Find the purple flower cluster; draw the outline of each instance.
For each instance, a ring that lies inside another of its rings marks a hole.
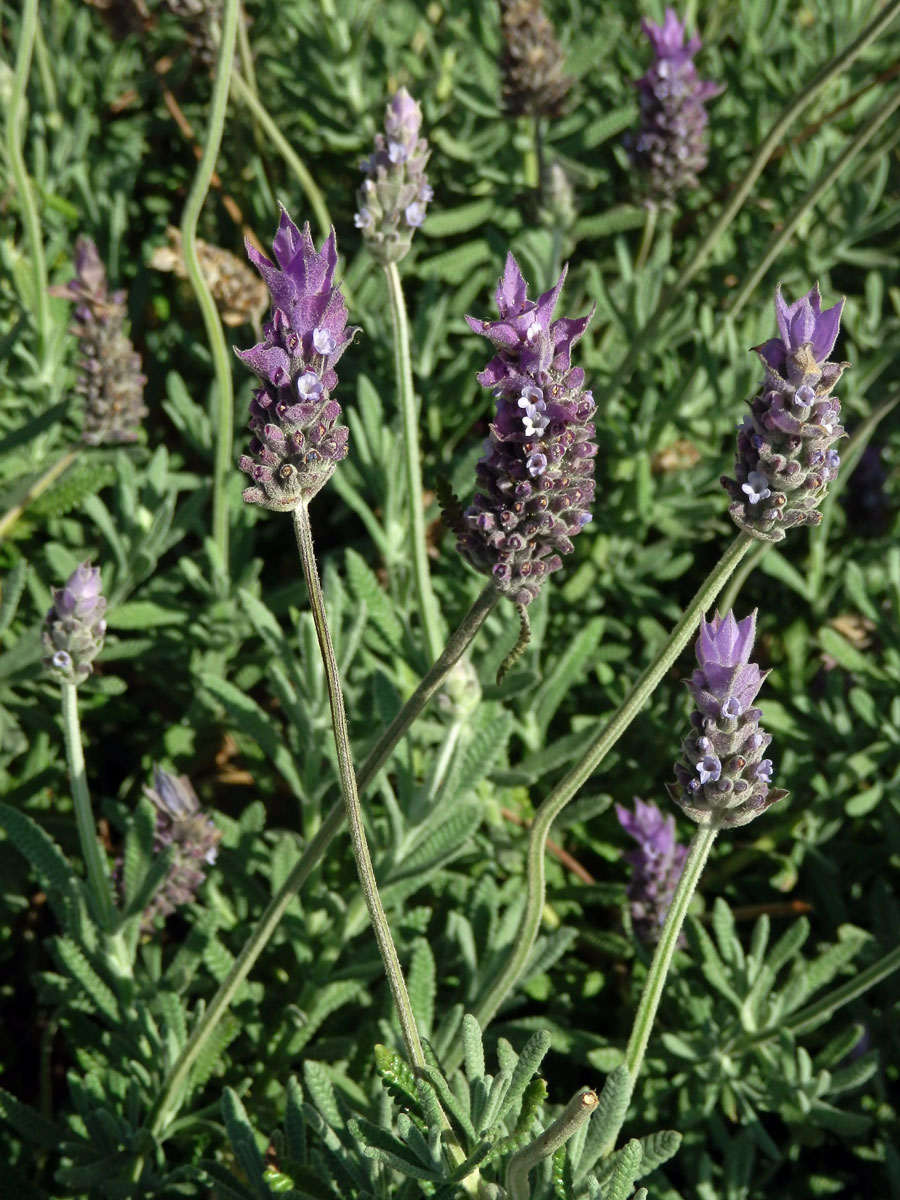
[[[75,684],[83,682],[92,672],[92,662],[101,651],[107,626],[104,616],[107,601],[101,594],[102,583],[100,570],[85,563],[78,566],[69,578],[64,587],[52,589],[53,605],[47,615],[42,634],[44,652],[43,665],[57,682]]]
[[[165,918],[181,906],[191,901],[205,878],[204,866],[215,863],[221,834],[210,817],[200,811],[199,801],[187,776],[174,776],[155,764],[153,789],[145,786],[144,792],[157,808],[154,848],[157,854],[170,845],[174,850],[171,866],[159,890],[145,909],[142,918],[142,927],[146,933],[152,931],[158,916]]]
[[[658,26],[646,19],[642,21],[642,29],[652,44],[654,59],[646,74],[636,81],[640,102],[640,129],[626,142],[631,158],[646,179],[648,204],[654,207],[673,207],[677,191],[696,186],[698,176],[707,163],[706,113],[705,102],[723,90],[718,84],[699,80],[693,58],[702,45],[697,35],[685,42],[685,28],[671,7],[667,7],[664,23]]]
[[[386,107],[385,132],[376,134],[374,152],[360,166],[366,176],[357,194],[359,208],[354,218],[356,226],[361,230],[372,255],[383,264],[400,261],[409,251],[414,231],[424,223],[427,204],[434,196],[424,171],[430,154],[427,141],[419,136],[422,118],[420,106],[402,87]]]
[[[638,844],[638,849],[625,855],[625,859],[634,869],[627,891],[633,925],[641,941],[651,945],[657,942],[684,864],[687,848],[677,843],[674,815],[664,816],[658,806],[635,797],[635,813],[631,813],[623,806],[616,804],[615,809],[620,825]]]
[[[838,335],[843,300],[823,312],[818,286],[792,304],[784,300],[779,286],[774,297],[779,336],[754,349],[765,367],[765,379],[738,431],[735,478],[723,477],[721,482],[733,499],[729,510],[737,525],[762,541],[780,541],[791,526],[819,524],[822,515],[816,511],[837,471],[841,460],[833,444],[846,434],[840,423],[840,402],[830,393],[848,364],[827,361]]]
[[[264,329],[265,341],[246,351],[235,351],[262,382],[251,400],[249,427],[253,435],[248,454],[241,457],[238,466],[253,478],[255,485],[244,490],[243,500],[286,513],[312,498],[333,474],[337,463],[346,456],[348,429],[334,425],[342,410],[331,394],[338,381],[334,367],[358,329],[347,326],[347,311],[340,288],[332,282],[337,260],[336,241],[333,229],[319,253],[315,249],[307,222],[301,234],[283,208],[273,247],[277,266],[247,242],[247,253],[262,275],[272,298],[272,314]]]
[[[675,765],[676,784],[667,785],[672,799],[697,823],[721,828],[743,826],[788,793],[770,786],[774,767],[771,760],[762,757],[772,738],[758,726],[762,711],[751,706],[768,672],[763,672],[749,660],[755,636],[756,611],[738,623],[730,610],[724,616],[701,622],[696,648],[698,667],[687,685],[696,707],[690,718],[694,732],[682,743],[683,761]]]
[[[80,236],[76,244],[75,263],[76,275],[68,284],[49,288],[50,293],[76,303],[72,333],[78,338],[82,355],[77,390],[85,399],[82,440],[88,445],[136,442],[140,422],[147,412],[142,400],[146,378],[141,371],[141,358],[124,332],[127,314],[125,291],[108,292],[105,268],[93,240]]]
[[[565,269],[556,285],[533,302],[526,298],[526,284],[511,253],[495,296],[501,319],[492,321],[466,317],[471,328],[492,341],[499,351],[477,378],[482,385],[493,389],[497,408],[476,474],[480,489],[464,514],[459,539],[460,551],[476,569],[491,576],[496,587],[518,605],[526,605],[536,597],[545,578],[563,565],[560,556],[573,550],[572,539],[591,518],[589,509],[594,493],[595,427],[589,422],[596,408],[591,392],[583,389],[584,370],[570,366],[571,348],[584,332],[592,316],[550,320],[566,275]]]

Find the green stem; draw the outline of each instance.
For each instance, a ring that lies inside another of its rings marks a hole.
[[[279,890],[270,901],[172,1066],[147,1121],[147,1128],[152,1139],[158,1138],[179,1109],[190,1071],[211,1035],[227,1011],[234,997],[272,936],[287,908],[323,856],[342,824],[343,804],[339,799],[327,813],[321,825]],[[359,790],[365,790],[374,780],[397,744],[423,710],[472,641],[497,601],[499,594],[490,583],[481,592],[449,641],[440,657],[370,752],[358,776]],[[143,1163],[142,1157],[137,1160],[132,1179],[139,1179]]]
[[[673,285],[663,293],[653,313],[641,331],[631,341],[631,347],[622,364],[615,372],[607,389],[608,396],[618,392],[629,380],[642,353],[653,345],[662,332],[662,315],[678,299],[701,268],[742,207],[771,156],[782,143],[787,130],[800,114],[834,78],[844,70],[875,40],[900,12],[900,0],[892,0],[842,53],[826,64],[814,77],[785,107],[762,142],[719,217],[692,255]]]
[[[573,1097],[560,1116],[532,1143],[513,1154],[509,1161],[507,1171],[507,1192],[510,1200],[529,1200],[531,1193],[528,1183],[529,1172],[571,1138],[589,1118],[598,1105],[598,1096],[593,1090],[582,1090]]]
[[[728,316],[733,319],[740,311],[785,245],[789,243],[802,220],[847,168],[880,128],[900,105],[900,88],[895,87],[891,92],[889,101],[876,110],[865,124],[857,130],[840,155],[799,201],[751,273],[746,277],[729,310]]]
[[[222,140],[234,58],[239,0],[225,0],[215,79],[208,126],[202,154],[183,213],[181,226],[182,248],[187,273],[199,304],[212,354],[218,390],[217,438],[214,464],[212,533],[223,571],[229,575],[229,530],[228,485],[233,472],[234,400],[231,360],[215,300],[201,269],[197,253],[197,223],[208,192]]]
[[[691,842],[660,936],[644,985],[625,1055],[624,1063],[629,1075],[629,1098],[633,1091],[640,1071],[667,976],[688,909],[718,831],[715,826],[701,826],[697,830]],[[625,1117],[626,1103],[621,1106],[622,1115],[617,1127],[611,1128],[603,1154],[608,1154],[614,1146]]]
[[[658,214],[655,204],[647,207],[642,238],[634,265],[635,275],[639,272],[647,261],[653,242]]]
[[[5,537],[34,500],[50,487],[55,480],[72,464],[85,447],[80,443],[72,447],[29,487],[21,501],[6,512],[0,520],[0,542]]]
[[[755,540],[741,531],[699,589],[665,643],[632,687],[619,710],[600,730],[582,757],[544,801],[536,813],[530,832],[526,871],[528,888],[525,908],[510,956],[485,996],[475,1007],[475,1015],[482,1029],[490,1022],[526,967],[539,930],[545,899],[544,861],[547,837],[554,821],[626,730],[688,642],[700,621]],[[457,1049],[448,1056],[447,1071],[452,1070],[459,1060]]]
[[[721,611],[725,612],[733,608],[737,598],[747,579],[759,564],[772,544],[768,542],[759,541],[746,557],[734,573],[719,598]]]
[[[322,236],[326,237],[331,233],[332,222],[322,194],[308,169],[287,140],[276,123],[253,90],[237,71],[232,71],[231,87],[237,97],[245,104],[295,176],[313,211]]]
[[[308,504],[302,501],[293,512],[295,534],[310,601],[310,606],[326,678],[341,788],[359,878],[399,1019],[408,1061],[416,1070],[425,1067],[425,1060],[402,969],[378,889],[370,853],[368,848],[356,780],[353,768],[349,735],[337,663],[333,648],[315,556]]]
[[[857,974],[850,980],[821,999],[789,1016],[780,1019],[777,1025],[750,1035],[737,1044],[736,1051],[742,1054],[754,1047],[778,1036],[784,1029],[793,1034],[801,1034],[814,1028],[837,1009],[857,998],[900,968],[900,947],[896,947],[877,962]]]
[[[418,416],[412,374],[408,320],[398,268],[394,262],[384,265],[389,294],[394,351],[394,361],[401,423],[411,537],[411,552],[413,575],[420,615],[430,661],[438,657],[442,645],[441,622],[431,584],[426,544],[422,479],[418,431]]]
[[[62,716],[66,750],[79,839],[86,867],[89,887],[98,921],[108,934],[112,934],[116,924],[116,912],[113,904],[109,871],[102,855],[92,812],[79,724],[77,686],[70,683],[62,683]]]
[[[24,159],[22,147],[22,132],[27,104],[26,93],[37,28],[37,0],[24,0],[14,78],[7,112],[6,127],[7,153],[13,178],[18,192],[23,222],[31,253],[35,313],[41,356],[46,356],[50,334],[51,322],[45,257],[38,211]]]

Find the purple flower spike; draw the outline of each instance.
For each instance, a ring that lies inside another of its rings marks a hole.
[[[265,281],[273,300],[270,320],[264,327],[265,341],[246,351],[235,351],[262,382],[251,400],[249,427],[252,434],[248,455],[242,455],[238,465],[258,484],[243,491],[244,501],[286,513],[311,499],[331,477],[339,461],[346,456],[348,430],[334,425],[342,409],[330,395],[338,381],[335,366],[358,330],[347,325],[347,311],[339,286],[332,282],[338,258],[334,230],[317,252],[307,223],[301,232],[283,209],[273,245],[275,264],[247,243],[248,254]]]
[[[738,432],[735,478],[723,477],[721,481],[733,500],[728,511],[743,530],[764,541],[780,541],[792,525],[816,525],[822,520],[818,508],[840,464],[840,456],[830,447],[845,434],[840,422],[840,402],[830,393],[849,364],[828,361],[839,331],[843,300],[822,312],[818,286],[791,304],[784,299],[779,285],[775,294],[775,316],[780,335],[755,348],[766,372],[762,387],[750,404],[751,415],[745,418]]]
[[[198,888],[205,878],[204,866],[211,865],[216,861],[218,845],[222,835],[210,817],[201,812],[199,801],[188,777],[171,774],[154,764],[154,788],[144,787],[145,794],[157,808],[154,849],[158,853],[170,845],[174,850],[171,865],[160,887],[144,911],[141,924],[144,932],[153,932],[157,917],[166,917],[195,897]]]
[[[93,240],[80,236],[76,242],[75,261],[76,275],[67,285],[50,287],[49,294],[67,299],[76,305],[71,332],[78,338],[82,354],[77,390],[84,399],[83,442],[90,446],[136,442],[141,420],[148,413],[142,399],[147,378],[141,372],[141,358],[124,332],[127,316],[125,292],[109,293],[106,271]]]
[[[651,42],[655,59],[645,74],[635,82],[640,94],[640,126],[638,134],[629,136],[625,143],[635,166],[646,176],[647,206],[671,208],[679,190],[696,187],[698,175],[707,164],[706,112],[704,103],[723,89],[719,84],[699,80],[693,58],[702,45],[698,36],[685,41],[685,28],[672,8],[668,6],[663,24],[658,26],[647,20],[642,20],[642,30]]]
[[[774,768],[771,760],[762,757],[772,738],[759,727],[760,710],[752,705],[767,674],[749,660],[755,636],[756,612],[738,622],[730,610],[723,618],[716,614],[710,622],[702,620],[696,646],[697,667],[687,685],[696,707],[690,719],[694,732],[682,744],[683,760],[675,765],[676,784],[667,785],[672,799],[697,823],[722,828],[743,826],[788,793],[770,786]]]
[[[500,320],[490,321],[467,317],[470,328],[492,341],[499,352],[476,378],[495,395],[497,408],[483,456],[476,469],[479,490],[457,529],[459,550],[477,570],[491,576],[496,587],[518,605],[526,605],[536,597],[545,578],[563,565],[560,556],[573,550],[571,538],[588,522],[594,493],[595,427],[589,422],[596,408],[591,393],[583,389],[584,371],[571,367],[571,351],[592,317],[551,319],[565,276],[565,269],[556,285],[533,302],[527,299],[526,284],[511,253],[495,296]]]
[[[503,76],[503,95],[504,107],[509,115],[557,118],[564,113],[566,98],[575,80],[564,73],[565,53],[558,41],[552,24],[543,9],[541,0],[500,0],[501,30],[504,44],[500,63]]]
[[[664,816],[656,804],[635,797],[635,810],[633,814],[617,803],[615,809],[620,825],[638,844],[638,849],[625,855],[625,861],[633,866],[633,874],[627,891],[633,925],[643,943],[652,945],[656,943],[684,864],[687,848],[676,841],[675,819],[672,815]]]
[[[105,618],[106,600],[101,594],[102,584],[100,570],[85,563],[76,568],[63,588],[52,588],[53,604],[47,615],[42,635],[44,651],[43,664],[53,678],[62,683],[80,684],[93,672],[92,662],[101,651],[107,626]]]
[[[419,136],[422,118],[420,106],[402,87],[387,105],[383,132],[375,134],[373,154],[360,165],[366,177],[357,193],[358,209],[353,221],[360,230],[372,255],[382,264],[401,261],[409,251],[414,231],[425,223],[427,203],[433,195],[425,170],[430,153],[427,141]]]

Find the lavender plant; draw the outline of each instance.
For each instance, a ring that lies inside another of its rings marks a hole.
[[[82,440],[90,446],[136,442],[141,421],[147,413],[143,398],[146,379],[141,370],[141,358],[124,332],[127,315],[125,291],[109,292],[105,268],[95,244],[90,238],[80,237],[76,243],[75,260],[76,274],[67,285],[49,288],[51,295],[60,296],[75,303],[73,333],[78,339],[82,356],[77,390],[84,400]]]
[[[93,662],[102,649],[107,626],[105,617],[106,601],[101,592],[102,583],[99,569],[85,563],[76,568],[63,587],[53,589],[53,604],[47,614],[42,634],[44,653],[43,664],[53,678],[62,683],[79,684],[89,677],[93,670]]]
[[[573,551],[572,539],[592,518],[589,510],[594,494],[595,427],[590,421],[596,408],[591,391],[584,389],[584,370],[571,365],[571,352],[593,316],[551,319],[565,279],[565,269],[555,286],[533,301],[527,300],[526,283],[511,253],[496,292],[499,321],[466,317],[471,328],[492,341],[499,351],[477,377],[482,386],[492,389],[497,410],[475,475],[483,490],[476,493],[458,528],[458,548],[476,570],[489,575],[495,587],[520,608],[532,603],[548,575],[562,567],[562,555]]]
[[[821,520],[820,505],[840,465],[840,455],[832,446],[846,434],[840,423],[840,401],[830,393],[850,363],[828,361],[839,331],[843,300],[822,312],[818,286],[792,304],[785,302],[779,285],[775,295],[775,311],[779,334],[755,349],[765,368],[764,384],[750,404],[751,414],[745,417],[738,433],[735,478],[723,477],[722,482],[733,499],[729,511],[738,526],[764,541],[781,541],[788,529],[800,525],[817,525]]]
[[[347,310],[339,286],[332,281],[337,261],[336,239],[333,230],[319,253],[315,249],[307,222],[301,233],[283,208],[274,244],[275,264],[248,243],[247,252],[269,289],[272,301],[272,315],[264,327],[265,340],[249,350],[235,352],[262,381],[251,402],[249,426],[252,436],[248,454],[240,456],[239,465],[255,482],[244,491],[243,500],[279,512],[290,512],[312,499],[332,475],[337,464],[347,453],[348,429],[335,424],[342,410],[331,394],[338,381],[335,366],[359,329],[347,326]]]
[[[722,90],[719,84],[699,79],[693,59],[702,46],[697,34],[685,42],[685,27],[672,7],[666,7],[664,22],[660,26],[645,18],[640,26],[650,42],[654,57],[647,71],[636,83],[640,100],[640,129],[626,144],[636,169],[643,175],[647,204],[654,208],[673,208],[678,192],[695,187],[708,159],[706,102]]]

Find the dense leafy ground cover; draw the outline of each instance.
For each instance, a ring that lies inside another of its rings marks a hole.
[[[320,242],[333,222],[350,321],[363,329],[341,358],[338,390],[350,451],[310,508],[356,763],[361,765],[431,664],[413,563],[420,506],[441,646],[484,587],[441,522],[436,495],[442,477],[467,505],[494,402],[475,379],[489,353],[463,317],[494,318],[493,291],[511,249],[535,296],[570,265],[558,316],[597,311],[575,353],[597,400],[594,519],[530,608],[532,642],[498,686],[494,677],[519,632],[514,606],[501,598],[460,664],[361,796],[376,873],[420,1033],[433,1049],[430,1088],[415,1087],[343,825],[293,894],[285,885],[339,796],[327,685],[289,517],[241,502],[250,380],[188,282],[163,269],[168,226],[179,226],[210,130],[219,23],[230,7],[54,1],[3,6],[1,87],[7,119],[0,245],[0,569],[0,783],[4,798],[0,852],[0,1140],[4,1196],[403,1196],[628,1194],[635,1177],[654,1200],[900,1196],[898,878],[900,859],[900,551],[897,540],[900,159],[900,5],[860,0],[722,0],[690,6],[701,77],[725,85],[709,104],[709,166],[654,223],[622,140],[639,122],[635,80],[651,60],[637,3],[547,3],[572,84],[557,116],[504,113],[500,8],[482,1],[250,3],[240,17],[223,131],[196,232],[208,243],[242,255],[242,232],[270,246],[281,202]],[[581,759],[735,537],[719,476],[732,471],[735,429],[762,375],[752,348],[775,334],[771,295],[778,281],[792,299],[819,283],[825,304],[847,297],[836,357],[854,365],[838,386],[848,435],[817,526],[750,549],[718,603],[742,616],[759,608],[755,661],[772,670],[759,701],[785,798],[749,826],[720,834],[694,898],[624,1125],[608,1111],[652,952],[634,930],[626,894],[632,846],[613,809],[641,797],[677,814],[682,843],[694,830],[665,794],[688,722],[689,650],[677,659],[552,830],[538,942],[495,1014],[484,999],[516,946],[528,888],[528,822]],[[409,497],[388,284],[354,222],[360,171],[389,98],[402,85],[421,103],[434,198],[400,270],[409,318],[423,490]],[[106,644],[77,696],[91,801],[107,869],[125,890],[119,934],[105,930],[88,893],[60,713],[60,686],[42,668],[41,628],[52,594],[84,560],[100,567],[108,603]],[[113,288],[124,290],[148,411],[135,445],[84,446],[72,306],[47,288],[67,284],[78,235],[94,239]],[[142,929],[139,914],[163,879],[148,798],[154,763],[189,776],[222,841],[194,900]],[[521,1184],[506,1175],[509,1158],[554,1121],[576,1089],[610,1080],[598,1113]],[[186,1044],[274,895],[286,909],[185,1074],[174,1076]],[[268,299],[241,277],[222,311],[228,342],[251,346]],[[643,1142],[643,1160],[604,1158],[599,1118]],[[445,1179],[468,1154],[481,1165],[461,1183]],[[513,1080],[505,1100],[484,1073]]]

